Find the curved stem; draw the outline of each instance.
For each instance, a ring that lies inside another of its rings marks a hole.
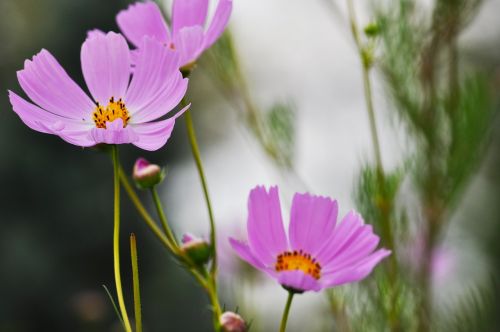
[[[167,237],[157,225],[140,200],[137,194],[130,183],[130,181],[124,173],[122,168],[120,166],[119,171],[120,180],[126,192],[137,210],[150,229],[161,242],[174,256],[184,260],[188,264],[186,267],[200,285],[204,288],[208,295],[211,303],[214,309],[214,327],[218,328],[218,318],[221,313],[221,308],[217,296],[216,288],[213,287],[214,282],[208,283],[204,276],[192,265],[182,253],[178,247],[173,245]],[[160,209],[161,207],[161,201],[160,203]]]
[[[292,303],[293,297],[295,293],[291,291],[290,290],[288,296],[287,300],[282,317],[280,328],[279,332],[285,332],[290,309]]]
[[[147,225],[154,234],[170,252],[177,255],[177,250],[166,236],[157,225],[155,221],[147,211],[130,183],[130,182],[124,173],[122,168],[120,166],[119,172],[120,180],[125,190],[133,204]]]
[[[191,149],[196,164],[203,190],[206,204],[209,216],[210,226],[210,242],[212,250],[212,261],[210,270],[210,274],[208,279],[209,283],[206,288],[213,308],[213,322],[215,331],[219,331],[219,318],[221,314],[221,310],[217,294],[217,246],[215,222],[207,183],[201,159],[201,156],[197,140],[193,122],[190,110],[185,111],[185,121]],[[183,99],[181,104],[186,105],[185,99]]]
[[[177,247],[177,242],[175,237],[170,227],[169,226],[168,221],[165,214],[161,204],[161,201],[155,186],[151,190],[152,195],[160,220],[162,223],[165,233],[173,245]]]
[[[137,247],[135,234],[133,232],[130,236],[131,258],[132,268],[133,282],[134,304],[134,308],[136,327],[136,332],[142,332],[142,314],[141,309],[140,288],[139,279],[138,262]]]
[[[120,272],[119,240],[120,224],[120,187],[119,172],[118,149],[116,145],[112,145],[112,155],[114,175],[114,232],[113,241],[114,263],[114,270],[116,289],[118,300],[118,302],[125,329],[128,332],[132,331],[125,305],[123,296]]]
[[[202,163],[198,144],[192,118],[190,111],[191,110],[187,110],[184,115],[187,130],[192,153],[196,164],[202,186],[209,216],[211,233],[210,234],[210,241],[212,249],[213,258],[210,272],[215,287],[215,282],[217,270],[217,263],[216,240],[216,231],[215,224],[211,202],[209,194],[208,187]],[[183,98],[182,104],[187,104]]]

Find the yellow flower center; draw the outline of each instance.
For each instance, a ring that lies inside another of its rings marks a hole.
[[[309,254],[305,253],[301,250],[299,251],[286,251],[278,255],[277,261],[275,265],[275,270],[278,272],[300,270],[305,273],[311,276],[317,280],[321,278],[321,265]]]
[[[121,98],[119,100],[115,101],[113,96],[109,101],[108,105],[105,107],[101,105],[97,102],[96,107],[93,113],[93,120],[97,128],[101,128],[106,129],[106,122],[112,122],[120,117],[123,121],[123,127],[127,127],[126,126],[130,118],[129,113],[124,103]]]

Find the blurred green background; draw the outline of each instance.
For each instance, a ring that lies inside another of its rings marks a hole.
[[[108,155],[93,149],[82,149],[65,143],[57,137],[34,132],[23,124],[12,110],[7,98],[7,88],[21,93],[15,72],[23,67],[23,62],[43,48],[49,50],[76,81],[84,87],[79,61],[80,47],[89,28],[118,31],[113,17],[131,2],[123,0],[0,0],[0,213],[0,331],[12,332],[51,331],[119,331],[120,327],[102,285],[113,291],[112,248],[112,168]],[[343,212],[350,209],[352,186],[370,145],[363,103],[358,60],[350,42],[347,24],[319,0],[313,5],[310,13],[301,18],[299,11],[308,6],[297,1],[282,1],[270,11],[259,9],[266,1],[241,1],[241,14],[235,16],[235,38],[257,102],[271,107],[276,100],[287,102],[292,94],[297,110],[297,144],[293,147],[295,170],[280,173],[252,141],[251,129],[243,129],[243,139],[236,134],[237,147],[227,151],[221,141],[228,138],[244,117],[237,113],[239,106],[222,101],[224,94],[215,94],[209,71],[194,74],[190,86],[193,105],[206,105],[213,112],[209,114],[194,113],[203,152],[208,156],[208,173],[216,208],[226,225],[243,225],[246,216],[245,203],[247,191],[258,183],[284,183],[284,206],[288,206],[290,192],[307,190],[340,198]],[[210,314],[205,296],[186,273],[176,265],[144,225],[123,195],[122,270],[125,289],[131,290],[127,233],[137,233],[144,319],[147,331],[193,331],[210,331]],[[495,117],[491,142],[486,157],[465,192],[464,204],[453,217],[460,226],[459,236],[455,236],[455,244],[466,233],[487,266],[488,275],[500,276],[500,152],[500,123]],[[166,202],[184,212],[171,211],[176,220],[186,220],[186,225],[173,227],[185,231],[196,224],[204,224],[194,230],[206,229],[205,212],[194,169],[189,168],[190,176],[168,177]],[[493,34],[493,39],[482,40],[480,31],[500,31],[500,25],[481,25],[462,51],[465,62],[498,76],[495,93],[497,101],[500,92],[500,34]],[[166,147],[155,153],[141,152],[131,146],[121,147],[122,164],[130,171],[135,158],[141,155],[159,164],[174,165],[174,173],[186,163],[192,165],[182,119]],[[385,159],[390,166],[399,163],[405,147],[404,129],[386,118],[381,125]],[[320,295],[304,295],[306,302],[296,310],[328,318],[326,310],[318,312],[316,302],[326,306]],[[500,316],[492,314],[485,316],[491,331],[500,330]],[[230,309],[241,304],[228,289],[222,289]],[[499,289],[490,289],[496,308],[500,308]],[[376,90],[377,107],[385,106],[380,85]],[[275,26],[255,25],[255,20],[261,15]],[[248,290],[246,296],[259,306],[258,297]],[[339,41],[338,36],[325,33],[325,28],[345,36]],[[305,330],[295,327],[293,315],[290,332]],[[281,308],[283,298],[269,306]],[[251,159],[251,169],[240,166]],[[273,327],[278,318],[266,318]],[[334,45],[323,52],[323,43]],[[331,325],[327,328],[314,328],[319,331],[331,331]],[[363,127],[352,127],[359,121],[365,123]],[[387,117],[386,111],[380,111],[380,118]],[[232,280],[233,286],[239,287],[239,280]],[[131,291],[125,291],[129,304]],[[498,288],[498,277],[491,283]],[[253,331],[260,331],[257,320]],[[243,14],[251,6],[254,10]],[[273,290],[282,291],[274,284]]]

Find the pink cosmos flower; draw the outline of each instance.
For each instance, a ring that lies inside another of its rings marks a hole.
[[[131,43],[141,50],[141,38],[146,35],[154,38],[163,44],[179,51],[181,55],[180,65],[184,66],[194,62],[204,50],[210,47],[222,34],[228,22],[232,9],[232,0],[219,0],[215,13],[210,24],[206,30],[204,26],[207,19],[209,0],[174,0],[172,12],[172,29],[171,32],[157,4],[151,1],[143,2],[138,2],[129,6],[126,10],[122,10],[117,16],[117,22],[121,30]]]
[[[57,135],[69,143],[84,147],[92,146],[99,143],[114,144],[131,143],[145,150],[156,150],[162,147],[171,135],[176,119],[185,109],[168,119],[156,121],[174,108],[183,97],[187,89],[187,81],[178,70],[179,56],[176,52],[166,48],[150,37],[143,38],[141,46],[142,51],[137,60],[137,66],[134,74],[130,80],[130,52],[126,40],[122,35],[111,32],[107,34],[92,34],[83,44],[81,50],[82,71],[93,100],[72,80],[53,56],[47,50],[42,50],[30,60],[26,60],[24,68],[17,73],[19,82],[24,91],[34,104],[23,99],[10,90],[9,97],[14,110],[28,127],[39,132]]]
[[[258,186],[250,192],[248,204],[249,215],[247,224],[248,244],[229,238],[233,248],[242,259],[276,279],[286,289],[299,293],[306,291],[318,291],[322,289],[357,281],[365,278],[380,261],[391,253],[388,249],[381,249],[374,251],[379,242],[379,237],[374,234],[371,225],[365,225],[361,216],[353,211],[346,215],[341,223],[337,223],[338,206],[336,201],[329,198],[307,194],[295,194],[291,210],[291,218],[287,239],[283,224],[277,187],[271,187],[268,193],[264,187]]]

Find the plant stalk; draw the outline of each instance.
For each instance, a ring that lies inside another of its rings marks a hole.
[[[114,264],[114,270],[116,290],[118,299],[118,303],[124,324],[125,330],[128,332],[132,331],[123,296],[120,272],[120,260],[119,245],[120,223],[120,191],[119,166],[118,149],[116,145],[111,145],[114,175],[114,231],[113,242]]]

